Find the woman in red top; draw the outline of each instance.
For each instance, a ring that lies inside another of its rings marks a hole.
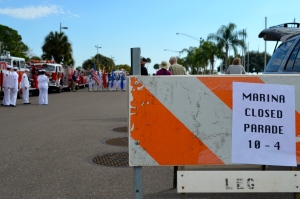
[[[168,65],[166,61],[162,61],[160,67],[159,65],[160,69],[160,71],[159,69],[156,73],[156,75],[172,75],[170,71],[168,70],[166,69],[168,69]]]

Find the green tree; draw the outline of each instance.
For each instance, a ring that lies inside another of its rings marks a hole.
[[[147,58],[147,71],[148,69],[148,64],[151,63],[151,59],[149,58]]]
[[[72,56],[72,47],[69,41],[67,36],[62,32],[60,33],[51,31],[45,38],[42,48],[43,53],[42,58],[51,60],[54,59],[56,63],[60,63],[62,62],[68,65],[73,65],[74,67],[74,60]]]
[[[157,64],[154,64],[153,68],[157,71],[159,68],[159,64],[155,63]]]
[[[126,64],[122,64],[120,65],[116,65],[116,68],[123,69],[128,72],[130,71],[130,66]]]
[[[229,23],[228,26],[224,25],[223,25],[218,29],[217,33],[212,33],[208,35],[207,40],[214,41],[216,42],[217,46],[221,49],[225,49],[225,70],[227,70],[228,64],[228,56],[229,48],[233,49],[235,54],[237,54],[237,47],[241,47],[245,50],[245,46],[244,37],[246,37],[246,32],[242,30],[236,30],[236,25],[233,23]]]
[[[247,70],[248,68],[248,53],[246,56],[246,63],[244,67],[247,72],[254,72],[259,73],[264,71],[264,61],[265,53],[263,52],[261,53],[256,51],[253,51],[249,52],[249,71]],[[270,60],[271,56],[271,55],[267,53],[267,63]]]
[[[13,29],[6,26],[0,25],[0,43],[1,41],[0,48],[0,54],[2,54],[3,50],[8,51],[10,52],[11,56],[20,57],[25,58],[26,60],[30,59],[26,56],[27,51],[29,50],[28,46],[23,43],[21,35],[19,35],[17,31]]]
[[[33,56],[32,58],[31,56],[31,60],[43,60],[41,58],[37,56]]]
[[[99,69],[103,70],[104,67],[106,71],[107,72],[111,72],[111,71],[116,69],[115,63],[114,63],[113,59],[106,57],[100,54],[96,54],[95,56],[90,59],[87,60],[83,62],[82,66],[84,70],[91,68],[89,69],[94,68],[94,64],[96,64],[96,70],[100,70]]]
[[[209,41],[202,41],[199,48],[202,48],[203,50],[203,57],[208,60],[211,66],[211,70],[209,70],[209,73],[212,74],[214,73],[215,58],[221,58],[223,53],[222,52],[220,48],[213,42]]]
[[[196,52],[198,48],[196,47],[189,47],[191,48],[187,49],[186,48],[181,51],[181,53],[187,53],[187,56],[184,58],[182,58],[182,63],[184,66],[187,72],[190,72],[192,74],[197,74],[197,72],[199,69],[199,63],[196,62],[198,61],[196,56]]]

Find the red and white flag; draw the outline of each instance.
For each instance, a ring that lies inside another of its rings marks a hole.
[[[94,79],[97,84],[99,84],[99,79],[96,71],[94,69],[92,73],[92,78]]]

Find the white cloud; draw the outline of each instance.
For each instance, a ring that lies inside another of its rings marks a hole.
[[[5,15],[6,15],[17,18],[26,19],[33,19],[43,17],[54,14],[66,14],[61,7],[54,5],[49,5],[47,6],[33,6],[22,8],[0,8],[0,14]],[[73,16],[75,16],[74,13]]]

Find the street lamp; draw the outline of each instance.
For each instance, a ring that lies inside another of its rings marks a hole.
[[[61,30],[64,29],[68,29],[68,27],[62,27],[62,24],[60,22],[60,32],[61,34]]]
[[[96,53],[97,59],[97,65],[99,63],[98,56],[98,49],[101,48],[100,46],[96,45],[95,46],[97,50],[97,55]]]
[[[181,51],[170,50],[168,49],[164,49],[164,51],[176,52],[179,53],[179,59],[181,55]]]
[[[111,60],[114,62],[112,64],[115,66],[114,59],[115,58],[111,55],[110,54]],[[116,68],[116,67],[113,68],[117,69]]]
[[[194,37],[184,33],[176,33],[176,35],[183,35],[191,38],[195,40],[199,41],[199,42],[201,46],[201,43],[203,40],[201,36],[200,39],[198,39]],[[199,60],[198,62],[198,69],[199,67]],[[198,74],[198,71],[197,72]]]
[[[200,42],[201,42],[202,38],[200,36],[200,39],[198,39],[192,36],[182,33],[176,33],[176,35],[184,35]]]

